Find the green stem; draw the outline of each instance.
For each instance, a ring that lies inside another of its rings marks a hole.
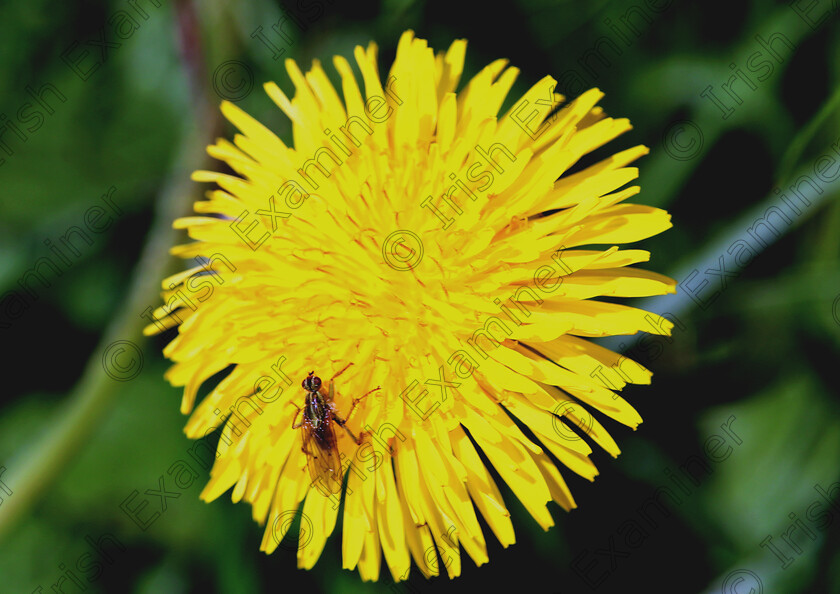
[[[824,103],[819,111],[799,133],[795,136],[784,155],[780,163],[778,179],[782,181],[789,179],[794,168],[798,163],[801,156],[807,146],[828,118],[840,104],[840,85],[834,91],[829,100]]]
[[[200,197],[200,188],[189,179],[190,172],[211,165],[204,149],[213,139],[222,124],[216,108],[210,108],[206,97],[195,96],[195,107],[185,126],[182,143],[169,179],[156,199],[155,218],[128,291],[125,305],[112,321],[88,362],[81,378],[51,424],[37,442],[9,461],[4,478],[12,492],[0,508],[0,539],[8,535],[11,529],[41,497],[87,441],[110,406],[123,383],[109,377],[103,365],[103,356],[110,345],[118,341],[140,341],[146,321],[140,315],[150,306],[157,306],[160,301],[159,283],[175,266],[168,249],[183,239],[180,231],[172,230],[172,220],[188,213],[192,202]],[[195,82],[205,79],[194,53],[184,52],[184,68],[195,89],[203,88]],[[196,38],[195,31],[184,30],[193,25],[180,18],[179,29],[182,42]]]
[[[799,203],[804,209],[788,222],[774,222],[775,234],[771,237],[764,237],[760,245],[749,232],[749,228],[755,230],[758,221],[767,217],[768,208],[785,206],[776,194],[771,193],[758,205],[750,209],[720,233],[717,239],[710,242],[700,251],[688,259],[689,263],[669,275],[679,283],[684,283],[689,278],[693,278],[694,291],[691,295],[685,286],[678,286],[677,293],[632,301],[629,305],[661,315],[666,314],[678,318],[694,308],[698,301],[707,300],[716,289],[725,290],[723,285],[713,280],[713,271],[720,271],[720,259],[725,258],[725,268],[727,273],[739,273],[747,265],[734,262],[728,249],[737,242],[754,239],[749,245],[756,258],[769,245],[797,227],[808,218],[814,215],[824,205],[830,203],[840,195],[840,179],[820,185],[817,191],[809,187],[799,189],[804,201]],[[618,352],[628,352],[643,335],[643,331],[631,336],[612,336],[595,340],[602,346]],[[813,173],[813,166],[806,166],[788,179],[790,180]],[[708,276],[710,280],[704,285],[698,284]],[[825,153],[830,155],[830,148],[826,147]]]

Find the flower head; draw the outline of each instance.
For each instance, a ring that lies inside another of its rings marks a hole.
[[[208,150],[235,174],[199,171],[193,179],[219,185],[194,207],[199,215],[175,221],[195,241],[173,249],[178,256],[195,259],[197,265],[164,281],[164,301],[148,334],[181,324],[164,354],[174,362],[166,379],[184,389],[181,411],[192,414],[185,432],[199,439],[223,424],[210,480],[201,497],[210,502],[232,487],[232,498],[251,503],[254,519],[267,527],[261,549],[272,553],[301,507],[298,566],[311,569],[340,520],[344,568],[358,568],[363,580],[378,579],[383,558],[395,580],[406,578],[412,557],[424,575],[460,574],[461,548],[479,565],[488,560],[479,513],[504,547],[515,542],[513,526],[490,465],[545,530],[554,524],[547,505],[552,500],[567,510],[577,507],[560,469],[594,480],[597,472],[588,456],[594,443],[616,457],[620,450],[596,417],[607,416],[634,429],[642,418],[618,393],[627,383],[649,383],[651,374],[641,366],[587,339],[635,332],[670,333],[668,320],[598,297],[637,297],[674,292],[673,280],[629,266],[649,259],[647,251],[617,248],[670,228],[670,215],[656,208],[624,203],[640,189],[626,186],[638,173],[627,165],[649,151],[635,147],[573,172],[582,157],[630,129],[628,120],[608,118],[596,104],[602,95],[596,88],[567,103],[548,76],[499,114],[519,71],[502,60],[492,62],[458,91],[467,43],[460,39],[439,55],[409,31],[402,35],[389,76],[379,77],[375,44],[353,54],[365,84],[363,93],[347,59],[334,57],[342,91],[337,93],[318,61],[305,75],[291,59],[285,64],[296,91],[291,100],[272,82],[265,91],[293,123],[293,148],[230,102],[221,104],[224,115],[240,130],[232,143],[221,139]],[[224,369],[228,374],[195,406],[199,386]]]

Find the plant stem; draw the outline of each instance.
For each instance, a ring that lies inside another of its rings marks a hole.
[[[192,171],[210,166],[204,149],[213,139],[222,125],[217,109],[209,107],[200,58],[195,16],[191,2],[181,2],[177,8],[177,20],[183,67],[194,91],[192,112],[184,124],[183,139],[174,165],[156,200],[154,220],[127,294],[126,302],[109,325],[96,349],[87,363],[83,375],[54,419],[35,443],[9,461],[6,481],[12,492],[0,508],[0,539],[6,536],[17,521],[21,520],[69,464],[88,439],[112,404],[123,383],[108,375],[103,364],[103,356],[110,345],[118,341],[142,341],[142,329],[146,324],[141,315],[146,308],[160,303],[159,282],[176,266],[169,252],[170,247],[182,240],[182,232],[172,229],[173,220],[188,213],[192,202],[200,197],[201,189],[188,178]]]

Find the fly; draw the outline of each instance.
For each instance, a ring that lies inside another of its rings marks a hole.
[[[346,417],[342,419],[334,404],[334,380],[350,367],[351,362],[328,381],[328,391],[323,389],[321,380],[312,370],[302,382],[302,386],[306,392],[304,407],[297,410],[292,425],[293,430],[303,426],[303,444],[302,449],[306,455],[313,486],[320,481],[330,493],[339,493],[343,482],[343,472],[333,422],[342,427],[358,446],[363,441],[353,433],[346,425],[356,406],[364,397],[381,388],[378,387],[353,400],[351,408]],[[303,414],[300,424],[295,421],[302,410]]]

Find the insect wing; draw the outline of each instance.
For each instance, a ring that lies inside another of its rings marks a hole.
[[[318,428],[313,427],[309,419],[304,419],[303,446],[313,486],[326,495],[339,493],[342,487],[343,477],[337,442],[332,423],[331,417],[328,413],[319,424]]]

